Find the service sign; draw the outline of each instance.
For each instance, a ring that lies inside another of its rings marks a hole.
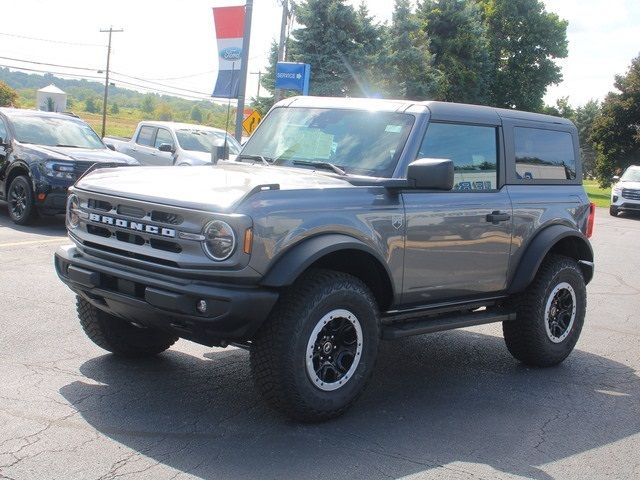
[[[278,62],[276,66],[276,78],[275,85],[276,89],[301,91],[303,95],[308,95],[310,75],[310,65],[302,63]]]

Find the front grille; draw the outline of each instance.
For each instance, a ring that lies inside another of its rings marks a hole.
[[[640,200],[640,190],[636,189],[623,189],[622,192],[622,197],[627,199],[634,200]]]

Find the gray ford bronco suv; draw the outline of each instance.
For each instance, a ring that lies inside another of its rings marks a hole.
[[[72,245],[61,247],[54,257],[58,275],[77,295],[77,310],[83,330],[94,343],[110,352],[132,358],[158,355],[181,337],[210,347],[233,345],[248,349],[256,385],[271,406],[300,421],[317,421],[341,415],[360,394],[374,369],[379,341],[501,321],[507,348],[516,359],[529,365],[544,367],[561,363],[573,349],[582,329],[586,306],[586,285],[594,275],[593,253],[589,242],[595,211],[583,189],[577,130],[570,121],[550,116],[462,104],[361,99],[298,97],[280,101],[268,114],[235,160],[199,167],[130,167],[98,169],[78,180],[68,196],[67,225]]]

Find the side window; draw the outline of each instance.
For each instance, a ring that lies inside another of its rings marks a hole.
[[[533,180],[571,180],[576,178],[576,161],[572,136],[567,132],[520,127],[514,127],[514,136],[516,163],[516,175],[518,179]]]
[[[7,130],[3,120],[0,117],[0,140],[2,140],[2,142],[6,142],[7,140]]]
[[[173,138],[171,134],[168,130],[161,128],[159,128],[157,132],[155,141],[154,146],[155,148],[159,148],[160,145],[165,143],[173,145],[174,143]]]
[[[143,126],[140,130],[137,137],[136,142],[137,144],[145,146],[153,146],[153,139],[155,131],[155,127],[147,126]]]
[[[451,159],[454,164],[454,190],[491,190],[497,188],[497,132],[495,127],[442,123],[430,123],[419,151],[418,158],[440,158]]]

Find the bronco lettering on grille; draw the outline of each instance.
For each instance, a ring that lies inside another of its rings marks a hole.
[[[177,232],[173,229],[146,224],[142,223],[93,213],[89,213],[89,219],[90,221],[114,226],[127,229],[166,237],[175,238]]]

